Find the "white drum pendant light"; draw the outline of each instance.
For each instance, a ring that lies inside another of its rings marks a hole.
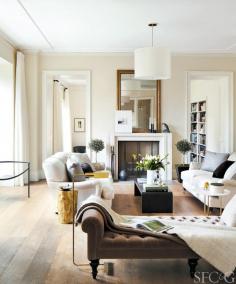
[[[148,47],[136,49],[134,55],[135,78],[135,79],[150,80],[156,80],[169,79],[171,76],[171,57],[170,52],[168,48],[160,47],[153,47],[153,28],[157,26],[157,23],[150,23],[148,26],[152,28],[152,47]]]

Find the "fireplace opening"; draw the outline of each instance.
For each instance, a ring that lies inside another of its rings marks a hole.
[[[136,168],[136,164],[138,156],[141,155],[143,158],[146,154],[151,155],[158,155],[159,153],[159,141],[119,141],[118,144],[118,175],[120,180],[132,180],[138,177],[145,177],[146,175],[146,171],[137,171]]]

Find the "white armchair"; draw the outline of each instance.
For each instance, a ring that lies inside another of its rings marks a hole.
[[[43,163],[43,168],[49,189],[53,200],[54,208],[57,208],[57,191],[60,187],[68,185],[72,186],[72,182],[68,180],[68,177],[66,167],[66,160],[70,157],[71,153],[58,152],[45,160]],[[111,206],[112,204],[112,199],[114,198],[114,194],[113,181],[110,173],[109,178],[97,178],[99,179],[90,178],[87,180],[75,183],[75,187],[78,191],[78,206],[80,206],[81,202],[93,194],[97,195],[101,197]],[[100,167],[99,169],[101,170],[102,165],[98,165],[94,164],[95,168]]]

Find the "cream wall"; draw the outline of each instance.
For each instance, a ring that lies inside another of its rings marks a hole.
[[[92,138],[102,138],[108,143],[114,130],[114,111],[116,108],[116,69],[133,69],[133,56],[128,54],[85,54],[80,55],[72,53],[68,55],[42,54],[38,56],[38,92],[37,97],[31,98],[35,107],[38,103],[39,120],[37,132],[39,144],[41,141],[41,113],[40,109],[41,95],[41,85],[42,71],[51,70],[91,70],[92,114]],[[172,63],[172,79],[162,81],[162,122],[168,123],[173,134],[173,164],[177,163],[181,158],[177,152],[174,145],[181,138],[187,138],[187,127],[186,120],[187,116],[186,105],[186,71],[236,71],[236,57],[222,56],[188,56],[173,56]],[[38,167],[41,168],[41,155],[40,148],[31,147],[31,156],[38,150]],[[26,65],[30,65],[33,59],[31,55],[27,55]],[[99,159],[108,162],[104,150]],[[33,81],[27,84],[32,90],[36,90]],[[27,80],[30,81],[32,75],[30,71],[27,74]],[[36,116],[36,114],[31,112],[31,115]],[[235,136],[235,131],[231,134]],[[236,85],[234,76],[234,84]],[[28,95],[32,96],[32,93]]]
[[[71,113],[71,117],[72,135],[72,146],[86,146],[86,133],[84,132],[75,132],[74,129],[74,119],[77,118],[85,118],[85,129],[86,127],[86,86],[78,86],[76,87],[68,87]]]

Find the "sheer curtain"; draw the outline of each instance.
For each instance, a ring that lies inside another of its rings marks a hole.
[[[71,117],[70,102],[69,97],[70,97],[69,93],[68,88],[64,88],[64,92],[62,106],[62,124],[63,132],[62,130],[63,136],[63,151],[66,152],[71,152],[72,150],[72,136]]]
[[[63,150],[63,127],[62,112],[63,92],[63,88],[58,80],[54,80],[53,89],[53,151],[54,153],[59,152]]]
[[[28,107],[26,94],[25,87],[25,73],[24,54],[18,51],[16,58],[16,72],[15,95],[15,120],[14,143],[14,148],[15,150],[14,157],[16,161],[29,161],[29,135],[28,112]],[[20,185],[20,186],[24,185],[24,180],[23,176],[21,176],[15,180],[15,185]],[[15,170],[15,174],[22,172],[24,166],[19,164],[18,166],[16,163]]]

